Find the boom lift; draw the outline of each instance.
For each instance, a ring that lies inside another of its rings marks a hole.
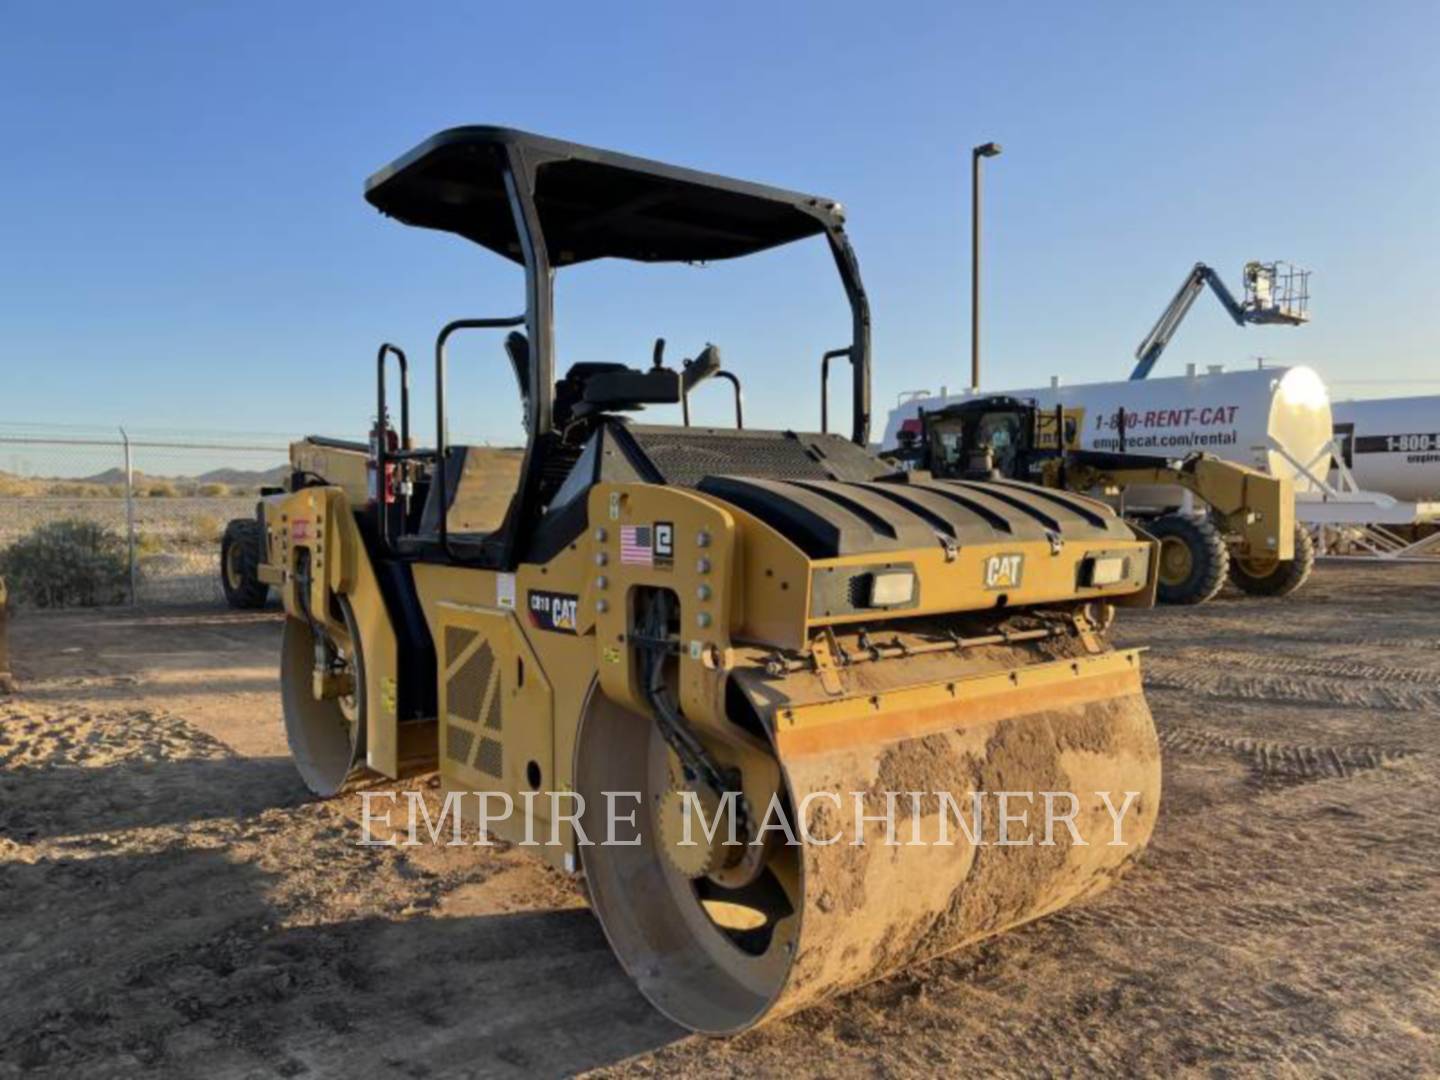
[[[1196,604],[1212,598],[1228,576],[1239,588],[1256,595],[1286,595],[1301,586],[1313,564],[1313,548],[1307,531],[1296,526],[1292,482],[1198,451],[1179,459],[1133,453],[1084,450],[1079,447],[1083,409],[1041,410],[1035,403],[1004,395],[963,402],[920,414],[920,434],[905,453],[908,463],[938,478],[1039,483],[1048,488],[1103,495],[1116,501],[1128,517],[1161,542],[1158,595],[1163,603]],[[1145,507],[1126,506],[1126,495],[1143,489],[1164,499],[1192,497],[1205,503],[1209,511],[1198,516],[1179,505],[1155,505],[1153,494]],[[1123,447],[1123,414],[1119,425]]]
[[[1237,326],[1252,324],[1298,325],[1308,321],[1308,272],[1279,261],[1266,263],[1251,260],[1243,268],[1244,299],[1238,302],[1213,268],[1197,262],[1151,330],[1136,349],[1137,364],[1129,378],[1136,381],[1148,376],[1203,289],[1208,285]]]

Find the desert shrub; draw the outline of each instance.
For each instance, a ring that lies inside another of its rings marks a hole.
[[[94,522],[70,518],[41,525],[0,552],[0,571],[14,600],[40,607],[92,606],[124,600],[128,581],[127,547],[124,538],[113,530]]]
[[[150,481],[144,494],[152,498],[174,498],[180,494],[175,484],[169,481]]]
[[[157,533],[149,531],[142,531],[137,534],[136,541],[136,554],[139,559],[159,554],[165,550],[165,540]]]
[[[82,498],[102,497],[108,494],[108,486],[89,482],[59,482],[51,484],[48,489],[47,494],[53,497]]]
[[[216,482],[208,482],[200,485],[198,489],[198,495],[205,497],[226,497],[229,493],[229,488],[227,484]]]
[[[197,514],[186,518],[177,533],[177,540],[183,544],[191,544],[208,545],[218,543],[224,531],[225,520],[213,514]]]

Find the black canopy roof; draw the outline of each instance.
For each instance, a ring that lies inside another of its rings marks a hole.
[[[499,127],[469,126],[450,129],[434,136],[366,180],[365,198],[384,213],[408,224],[454,232],[515,261],[524,261],[504,183],[508,160],[523,160],[536,168],[534,201],[551,265],[560,266],[606,257],[651,261],[704,261],[745,255],[840,227],[844,212],[835,201]]]

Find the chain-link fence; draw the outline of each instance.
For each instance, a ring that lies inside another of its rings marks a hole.
[[[24,605],[193,603],[223,600],[219,574],[220,539],[229,519],[253,516],[260,486],[282,482],[288,458],[288,440],[282,436],[113,430],[36,428],[0,422],[0,571],[9,581],[11,602]]]

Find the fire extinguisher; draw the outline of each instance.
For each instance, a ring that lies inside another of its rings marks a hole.
[[[386,416],[378,418],[372,427],[369,438],[369,458],[367,462],[367,494],[371,502],[380,501],[382,494],[378,471],[378,465],[382,440],[387,456],[398,449],[398,435]],[[396,501],[396,462],[388,459],[385,464],[383,487],[383,501],[388,504]]]

